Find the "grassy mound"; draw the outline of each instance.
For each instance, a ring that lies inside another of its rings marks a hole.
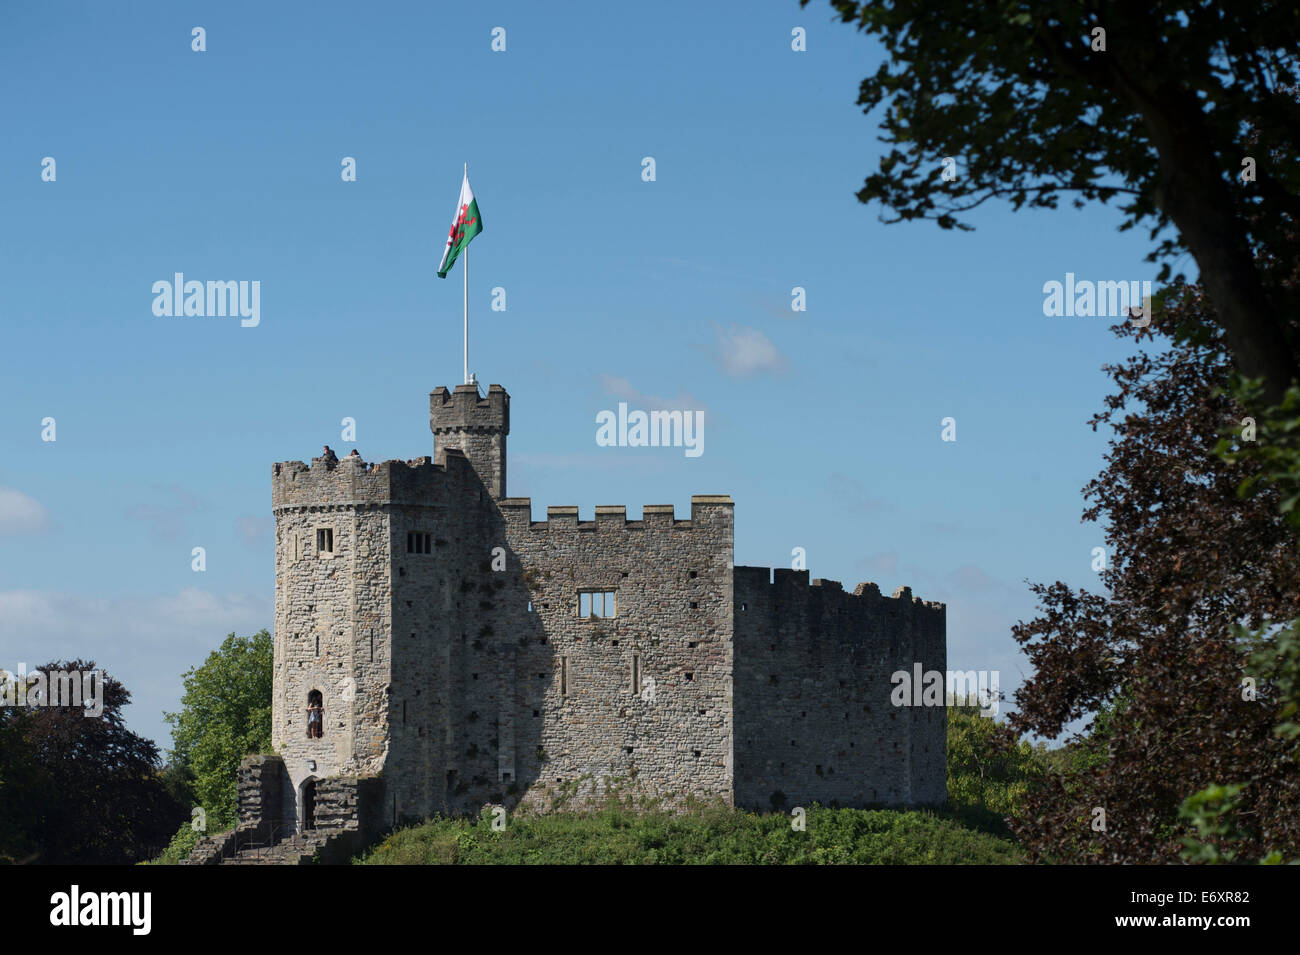
[[[506,818],[504,830],[495,830],[488,812],[480,819],[437,819],[397,831],[356,862],[360,864],[1016,864],[1023,862],[1023,854],[1011,841],[966,828],[945,815],[922,811],[830,809],[813,806],[807,812],[805,831],[793,831],[789,814],[759,814],[724,808],[708,808],[685,815],[611,808],[588,814],[561,813]]]

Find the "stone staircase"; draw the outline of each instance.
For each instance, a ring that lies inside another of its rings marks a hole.
[[[382,829],[383,783],[381,777],[329,777],[315,781],[314,828],[298,834],[293,823],[283,818],[285,785],[289,782],[282,758],[276,754],[246,756],[239,766],[236,793],[239,824],[236,828],[203,838],[181,864],[200,865],[238,864],[257,865],[345,864],[370,844]]]
[[[241,848],[231,857],[220,859],[220,865],[300,865],[311,864],[319,851],[323,850],[334,834],[311,831],[301,836],[271,845],[245,846]]]

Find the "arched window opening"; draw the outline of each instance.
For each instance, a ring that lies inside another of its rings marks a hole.
[[[307,720],[307,732],[308,738],[319,739],[323,736],[323,699],[321,691],[313,690],[308,693]]]

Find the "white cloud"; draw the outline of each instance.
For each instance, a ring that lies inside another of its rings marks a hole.
[[[38,532],[46,528],[49,522],[47,510],[35,499],[14,488],[0,487],[0,535]]]
[[[670,399],[641,392],[628,379],[604,374],[598,376],[602,388],[606,394],[627,402],[635,408],[646,410],[700,410],[708,412],[704,404],[688,392],[680,392],[676,398]]]
[[[192,587],[167,595],[118,598],[104,598],[49,591],[0,591],[0,667],[13,671],[20,662],[30,668],[57,659],[88,659],[120,680],[133,697],[126,714],[128,729],[157,741],[163,749],[170,745],[170,733],[163,720],[163,710],[178,711],[183,688],[182,673],[199,664],[232,632],[245,636],[273,625],[273,601],[269,596],[242,594],[221,596]]]
[[[728,328],[716,327],[717,341],[713,354],[715,361],[726,375],[739,378],[750,377],[763,373],[784,374],[788,369],[788,362],[764,332],[754,328],[733,324]]]

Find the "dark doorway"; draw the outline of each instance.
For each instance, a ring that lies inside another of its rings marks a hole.
[[[315,829],[315,806],[316,782],[313,778],[304,783],[302,789],[302,814],[304,831]]]

